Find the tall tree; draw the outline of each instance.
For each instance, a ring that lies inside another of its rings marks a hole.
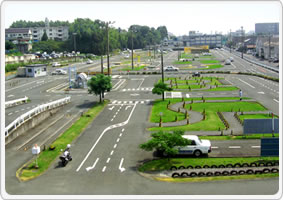
[[[5,41],[5,50],[10,50],[16,48],[16,45],[13,43],[9,41]]]
[[[88,88],[89,93],[94,93],[95,95],[99,95],[100,101],[101,103],[102,101],[102,93],[103,95],[105,91],[110,91],[112,87],[111,81],[111,77],[107,76],[106,76],[103,74],[97,74],[97,75],[92,77],[88,82],[87,85],[88,83],[89,90]]]
[[[153,87],[152,93],[155,94],[162,95],[162,99],[164,102],[164,92],[166,91],[170,91],[173,89],[169,87],[168,88],[167,84],[163,83],[164,82],[161,82],[154,84],[154,89]]]
[[[41,41],[47,41],[48,40],[48,36],[47,35],[46,30],[44,30],[44,33],[41,39]]]

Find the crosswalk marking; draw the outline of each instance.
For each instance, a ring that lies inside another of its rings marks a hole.
[[[125,88],[121,90],[122,92],[131,91],[152,91],[153,87],[148,87],[146,88],[126,88],[125,90]]]
[[[132,104],[136,104],[134,103],[141,104],[149,104],[151,100],[147,99],[148,100],[133,101],[119,101],[115,100],[109,104],[108,105],[110,106],[117,105]]]

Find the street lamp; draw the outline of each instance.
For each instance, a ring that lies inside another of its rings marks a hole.
[[[76,37],[77,33],[73,33],[74,44],[75,58],[75,63],[76,61]]]
[[[241,26],[242,40],[242,45],[241,58],[243,59],[244,43],[244,37],[243,26]]]
[[[133,58],[133,32],[137,32],[136,31],[133,27],[131,30],[131,52],[132,66],[132,71],[134,69]],[[134,30],[133,31],[133,29],[134,29]]]
[[[107,64],[108,72],[108,76],[110,76],[110,69],[109,54],[109,26],[110,24],[114,24],[116,22],[114,21],[112,22],[110,21],[106,23],[107,37]]]

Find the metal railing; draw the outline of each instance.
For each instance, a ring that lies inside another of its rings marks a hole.
[[[5,128],[5,137],[7,137],[12,131],[16,129],[25,122],[38,114],[47,110],[49,110],[60,106],[66,104],[70,102],[71,97],[66,97],[62,99],[61,99],[48,103],[41,105],[40,105],[25,113],[20,116],[11,123]]]
[[[5,102],[5,108],[13,106],[19,104],[17,103],[21,103],[25,102],[26,103],[28,99],[29,98],[25,96],[24,98],[17,99]]]

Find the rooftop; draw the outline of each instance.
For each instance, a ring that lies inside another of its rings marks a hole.
[[[28,34],[30,30],[29,28],[7,28],[9,29],[5,29],[5,33],[27,33]]]

